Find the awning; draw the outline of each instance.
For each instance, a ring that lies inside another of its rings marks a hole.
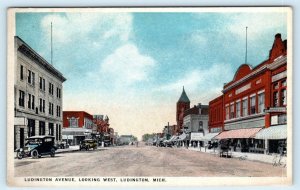
[[[209,133],[207,134],[201,138],[201,141],[210,141],[220,133]]]
[[[276,126],[271,126],[267,128],[265,128],[260,131],[255,135],[255,139],[286,139],[287,137],[287,126],[285,125],[278,125]]]
[[[179,136],[178,137],[176,140],[177,141],[182,141],[186,139],[186,135],[187,134],[183,133]]]
[[[179,137],[177,136],[173,136],[169,139],[170,143],[172,141],[177,141],[175,140]]]
[[[262,129],[260,128],[250,128],[246,129],[240,129],[225,131],[221,132],[220,134],[213,138],[216,139],[226,139],[243,138],[254,138],[256,133]]]

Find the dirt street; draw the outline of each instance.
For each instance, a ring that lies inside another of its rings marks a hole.
[[[243,176],[247,177],[251,176],[255,177],[266,176],[286,176],[286,168],[279,167],[275,167],[270,164],[237,159],[235,158],[221,158],[215,155],[192,151],[181,148],[170,148],[146,146],[139,147],[131,146],[124,146],[120,147],[114,147],[103,150],[75,152],[70,153],[58,154],[53,158],[46,156],[39,159],[26,158],[21,160],[15,159],[15,175],[19,177],[24,176],[50,176],[54,177],[59,176],[120,176],[154,176],[177,177],[193,176],[196,177],[229,176]]]

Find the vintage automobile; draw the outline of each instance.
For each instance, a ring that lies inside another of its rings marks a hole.
[[[93,139],[86,139],[81,142],[83,143],[81,143],[79,148],[81,149],[79,150],[88,150],[92,148],[95,150],[96,148],[97,150],[97,141]]]
[[[17,158],[20,159],[24,158],[25,157],[30,157],[35,158],[35,159],[45,155],[49,155],[52,157],[56,156],[55,155],[55,150],[56,152],[57,148],[54,144],[54,137],[52,136],[33,136],[26,139],[25,147],[23,148],[17,149]]]

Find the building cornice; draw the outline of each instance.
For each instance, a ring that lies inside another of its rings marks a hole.
[[[21,43],[19,47],[18,46],[18,51],[20,52],[33,61],[51,73],[56,77],[63,82],[66,81],[66,78],[56,69],[43,58],[21,39],[20,38],[16,36],[16,37]]]
[[[281,56],[277,58],[276,58],[273,63],[269,64],[266,64],[262,66],[256,70],[255,70],[249,74],[237,81],[231,84],[222,90],[223,93],[225,93],[235,87],[246,81],[252,77],[253,77],[261,73],[266,70],[273,70],[279,67],[287,62],[287,56]]]

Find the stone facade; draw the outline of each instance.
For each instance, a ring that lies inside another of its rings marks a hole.
[[[25,146],[25,140],[27,137],[39,135],[50,135],[55,137],[55,141],[60,141],[61,139],[62,120],[63,100],[63,82],[66,80],[61,73],[57,70],[37,53],[28,45],[23,40],[16,36],[15,39],[15,45],[14,84],[14,106],[15,110],[14,127],[14,149]]]

